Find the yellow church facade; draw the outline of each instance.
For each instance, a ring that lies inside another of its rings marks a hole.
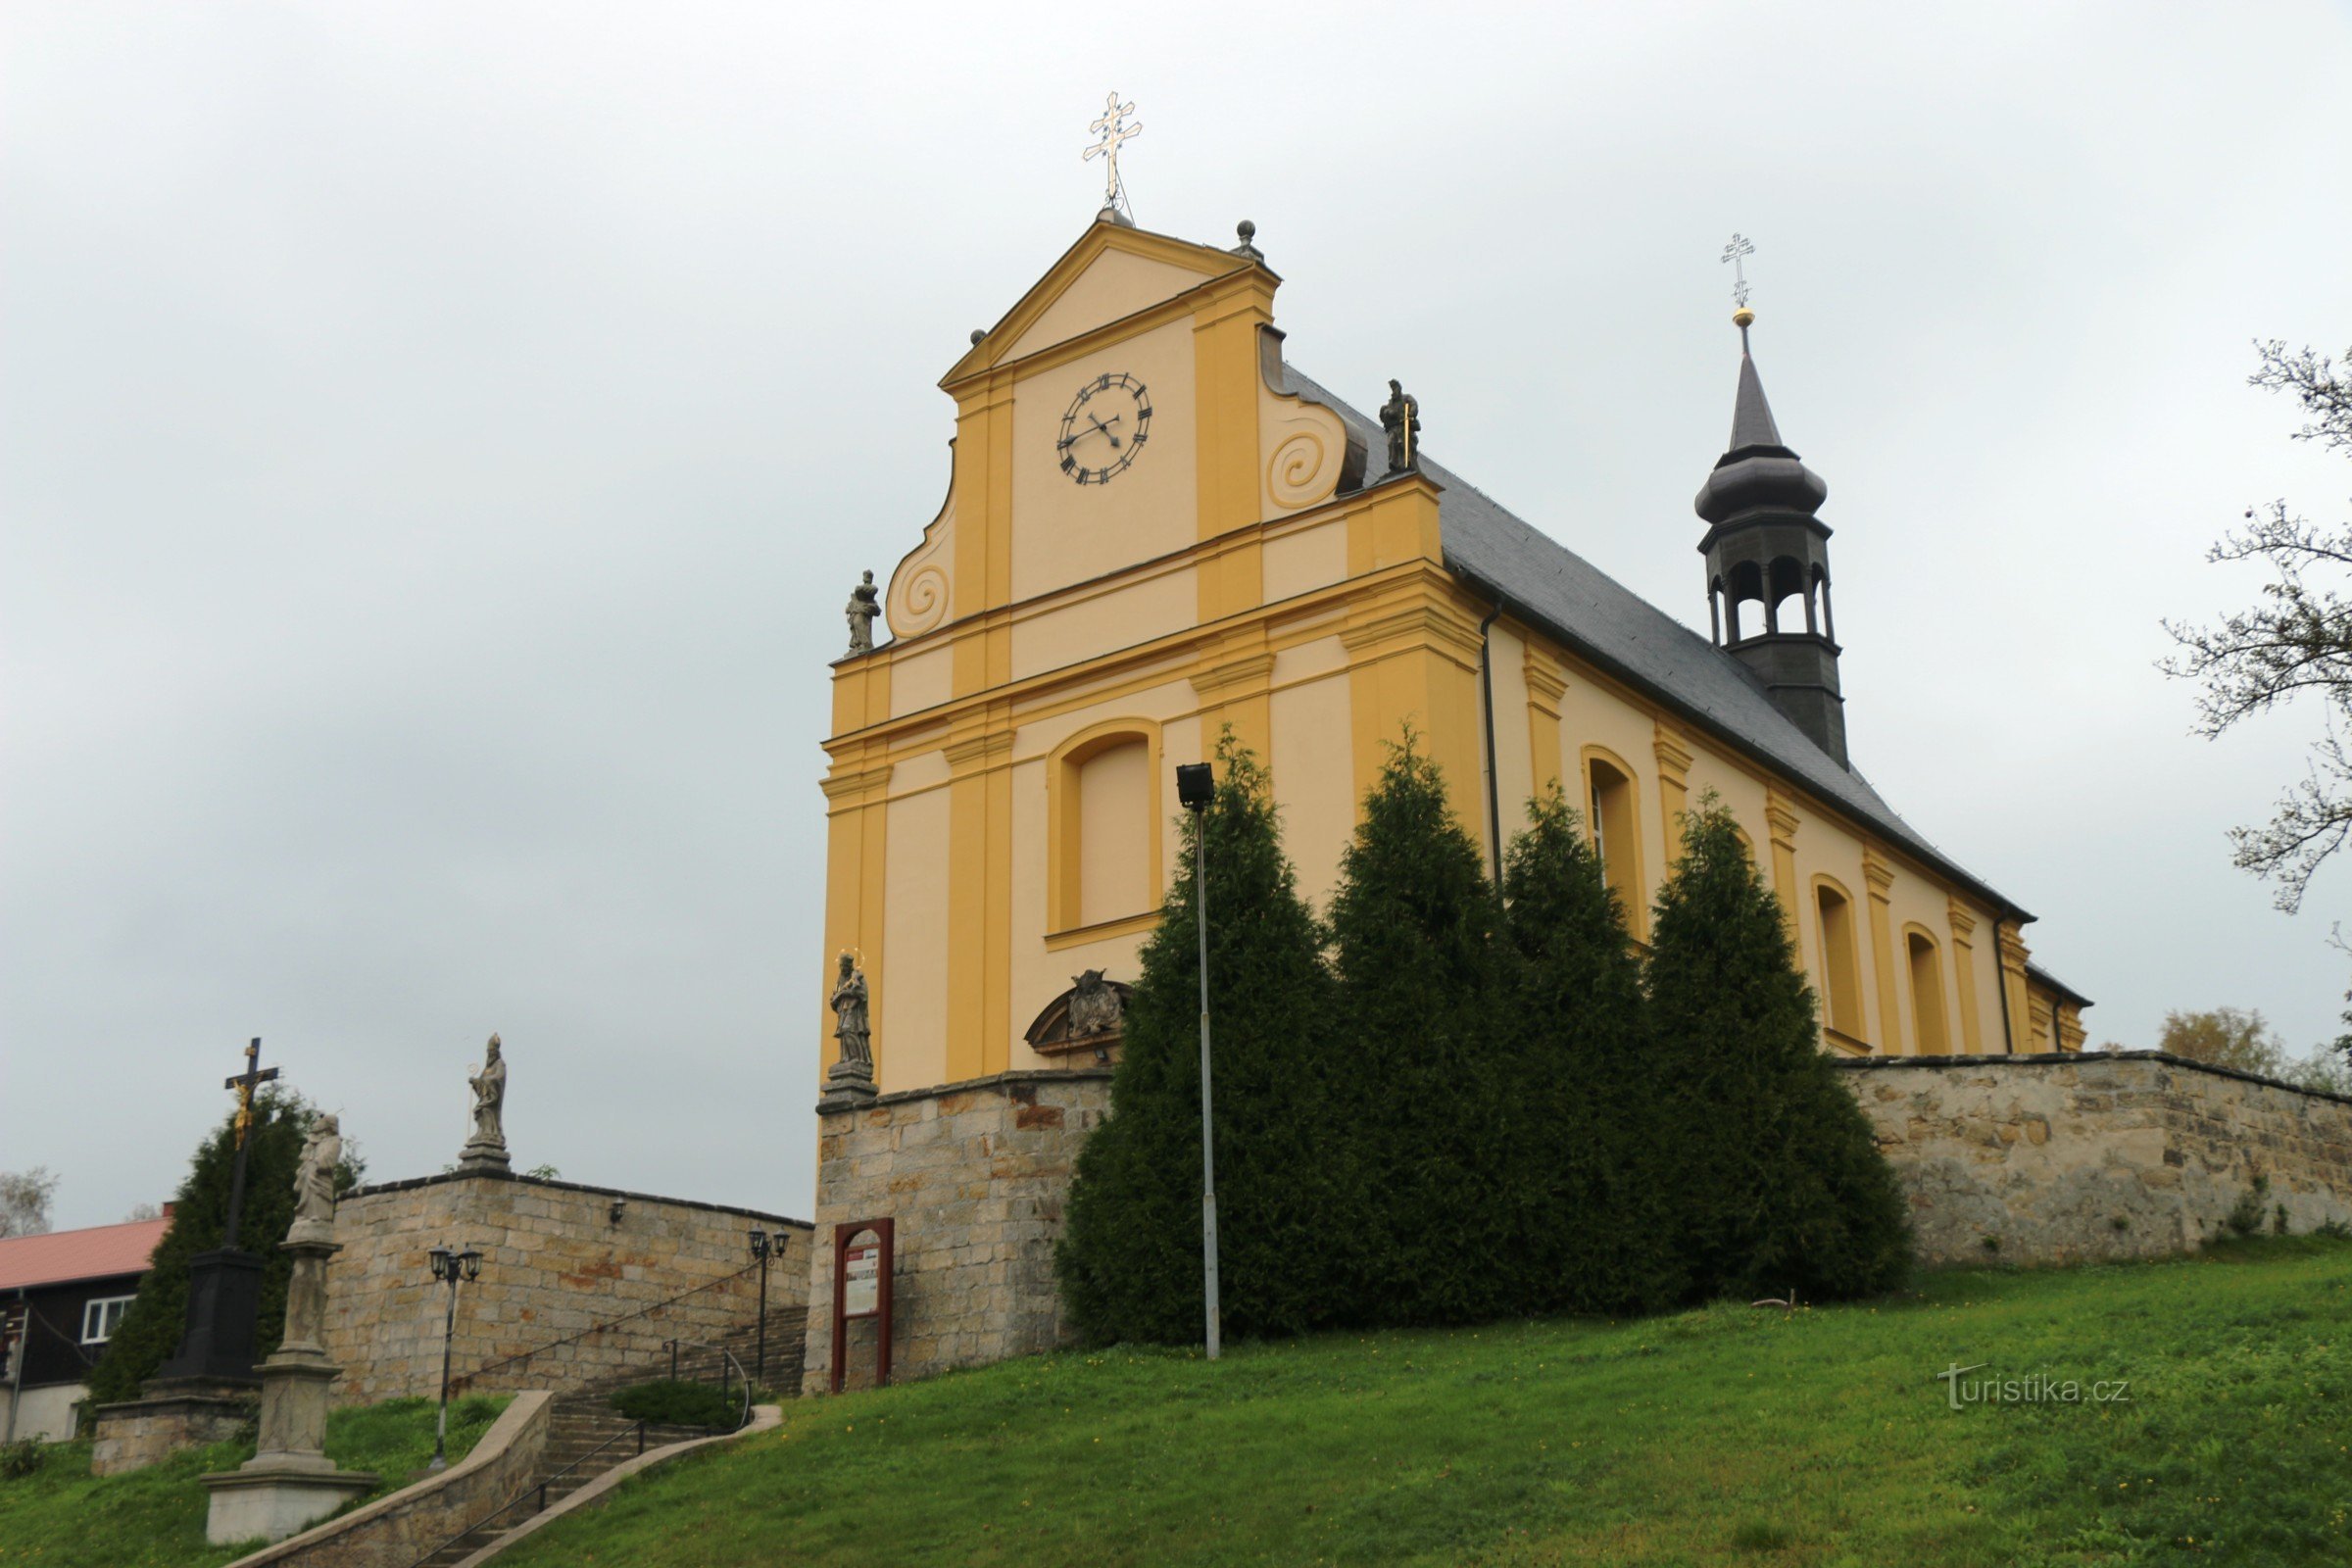
[[[1266,763],[1302,891],[1322,902],[1387,747],[1410,732],[1444,769],[1460,820],[1494,853],[1525,820],[1525,802],[1556,780],[1587,814],[1639,941],[1674,858],[1685,805],[1709,790],[1732,809],[1785,908],[1822,1008],[1825,1049],[1850,1054],[2024,1054],[2081,1049],[2082,999],[2033,965],[2022,930],[2032,916],[1936,850],[1847,765],[1819,481],[1781,443],[1743,350],[1734,441],[1701,496],[1710,633],[1655,610],[1415,450],[1287,365],[1273,308],[1280,280],[1249,241],[1229,251],[1152,233],[1104,215],[940,382],[956,407],[947,501],[890,576],[881,602],[889,635],[833,666],[823,988],[845,952],[864,973],[876,1088],[890,1095],[1084,1064],[1038,1028],[1086,971],[1132,981],[1176,862],[1174,765],[1208,759],[1226,725]],[[836,1015],[828,1004],[816,1019],[832,1065]]]

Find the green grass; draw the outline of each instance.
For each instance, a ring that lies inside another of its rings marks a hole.
[[[209,1495],[194,1478],[204,1473],[234,1468],[255,1454],[251,1439],[179,1452],[153,1467],[102,1480],[89,1475],[90,1445],[86,1442],[50,1446],[37,1474],[0,1482],[0,1568],[217,1568],[259,1545],[212,1546],[204,1541]],[[428,1399],[409,1398],[334,1411],[329,1419],[325,1452],[344,1469],[375,1472],[382,1478],[376,1495],[407,1484],[432,1454],[435,1403]],[[453,1461],[469,1450],[509,1401],[506,1396],[474,1396],[452,1403],[447,1447]]]
[[[2226,1245],[2191,1260],[2050,1271],[1947,1271],[1899,1299],[1792,1313],[1727,1305],[1642,1322],[1562,1321],[1236,1347],[1216,1365],[1180,1353],[1127,1350],[1036,1357],[876,1393],[788,1403],[783,1428],[661,1470],[517,1547],[500,1568],[585,1564],[661,1568],[801,1564],[1187,1565],[1235,1563],[1954,1565],[2352,1562],[2352,1244],[2300,1238]],[[2129,1381],[2129,1401],[1949,1406],[1942,1369],[1983,1362],[1985,1376]]]

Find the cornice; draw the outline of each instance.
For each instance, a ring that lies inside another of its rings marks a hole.
[[[1009,756],[1013,746],[1013,735],[1008,727],[981,733],[951,741],[942,748],[953,776],[960,776],[999,764]]]
[[[1523,659],[1523,673],[1531,700],[1540,706],[1550,705],[1544,710],[1557,717],[1557,702],[1565,693],[1569,684],[1565,676],[1546,656],[1530,644]]]
[[[896,764],[884,762],[876,766],[848,769],[837,769],[820,780],[820,787],[827,799],[837,801],[887,788]]]
[[[1971,944],[1978,921],[1976,917],[1957,897],[1947,895],[1947,918],[1954,941],[1964,945]]]
[[[1881,902],[1888,902],[1888,896],[1895,877],[1895,868],[1878,855],[1875,849],[1866,846],[1863,858],[1863,873],[1871,897]]]
[[[1671,776],[1671,782],[1683,784],[1693,760],[1693,754],[1681,736],[1661,722],[1654,721],[1653,756],[1661,772]]]
[[[1270,681],[1276,657],[1270,652],[1262,652],[1207,664],[1187,676],[1197,696],[1204,701],[1211,700],[1218,694],[1235,687],[1252,688],[1263,686]]]

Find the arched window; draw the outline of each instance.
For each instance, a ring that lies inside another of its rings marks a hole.
[[[1642,894],[1639,858],[1639,816],[1636,790],[1631,770],[1613,758],[1588,752],[1588,825],[1607,883],[1616,894],[1625,912],[1629,928],[1638,935],[1642,929]]]
[[[1159,904],[1156,732],[1143,725],[1112,723],[1083,733],[1058,750],[1050,763],[1050,832],[1053,862],[1049,879],[1048,934],[1072,931],[1151,913]]]
[[[1800,600],[1799,608],[1808,633],[1816,630],[1815,616],[1802,563],[1793,557],[1781,557],[1772,562],[1766,581],[1766,630],[1773,633],[1793,632],[1794,624],[1783,625],[1783,605],[1791,598]]]
[[[1934,939],[1922,928],[1908,927],[1906,937],[1917,1050],[1922,1054],[1941,1055],[1950,1054],[1939,950]]]
[[[1826,1027],[1859,1046],[1863,1036],[1863,1011],[1860,986],[1856,927],[1852,903],[1842,888],[1828,878],[1816,878],[1815,891],[1822,967],[1823,1001]]]

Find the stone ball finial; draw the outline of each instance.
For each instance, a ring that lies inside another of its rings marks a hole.
[[[1256,226],[1252,220],[1245,219],[1237,226],[1237,234],[1246,243],[1252,241],[1256,231]]]
[[[1263,261],[1263,255],[1253,244],[1256,227],[1253,221],[1245,219],[1236,225],[1240,243],[1231,252],[1250,261]]]
[[[973,328],[970,333],[970,342],[973,346],[977,346],[983,342],[987,335],[987,328]]]

